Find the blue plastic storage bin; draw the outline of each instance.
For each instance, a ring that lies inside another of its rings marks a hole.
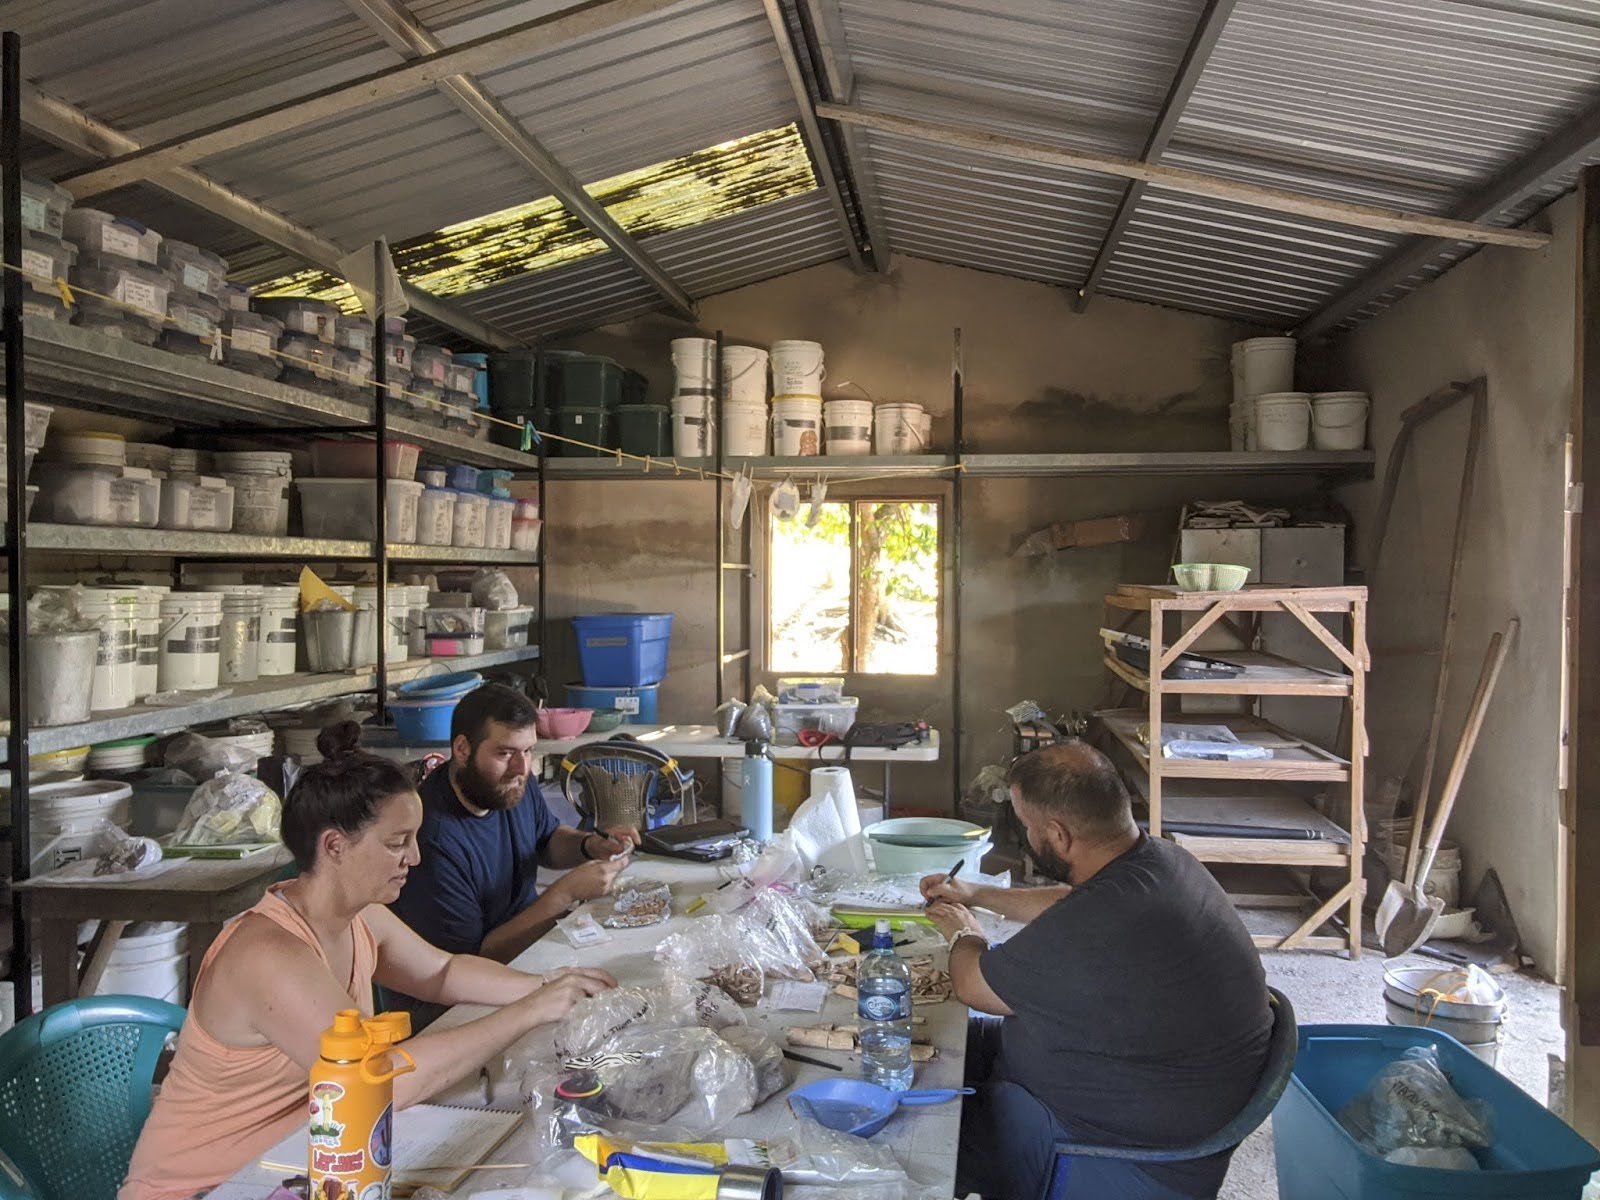
[[[1300,1026],[1298,1055],[1291,1082],[1272,1117],[1280,1200],[1417,1200],[1449,1197],[1453,1200],[1578,1200],[1591,1173],[1600,1168],[1600,1153],[1576,1132],[1448,1035],[1425,1028],[1357,1025]],[[1478,1153],[1483,1172],[1456,1171],[1391,1164],[1362,1148],[1337,1121],[1337,1114],[1368,1087],[1381,1069],[1415,1046],[1435,1046],[1442,1067],[1461,1096],[1486,1101],[1493,1110],[1494,1146]]]
[[[600,709],[619,709],[625,713],[624,724],[653,725],[658,723],[658,686],[609,688],[578,685],[574,684],[567,687],[567,704],[572,707]]]
[[[673,614],[608,613],[573,617],[572,622],[577,640],[583,683],[585,687],[638,688],[660,683],[666,674]]]

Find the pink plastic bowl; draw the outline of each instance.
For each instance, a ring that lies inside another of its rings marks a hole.
[[[593,710],[585,708],[545,708],[537,711],[536,728],[539,737],[551,739],[564,739],[578,736],[587,730],[593,715]]]

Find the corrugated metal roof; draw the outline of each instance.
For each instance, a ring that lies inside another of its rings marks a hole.
[[[1329,198],[1443,214],[1600,100],[1600,5],[1591,0],[1238,0],[1162,160],[1177,166]],[[859,105],[1080,149],[1131,156],[1141,149],[1205,4],[1200,0],[838,0]],[[345,82],[400,60],[343,0],[234,0],[215,6],[176,0],[11,0],[3,20],[25,36],[25,74],[44,89],[147,142]],[[661,13],[485,72],[480,82],[581,180],[589,183],[795,120],[797,112],[760,0],[687,0]],[[205,172],[343,246],[382,234],[397,242],[537,198],[547,191],[438,92],[421,92],[204,161]],[[863,139],[894,251],[1074,287],[1089,270],[1125,186],[1122,181],[873,132]],[[1280,326],[1294,324],[1356,281],[1407,239],[1147,188],[1099,285],[1106,293]],[[695,296],[838,256],[843,231],[816,193],[645,242]],[[656,306],[656,294],[612,254],[487,288],[464,303],[524,334],[596,324]],[[277,251],[138,185],[98,199],[175,235],[216,247],[256,279],[294,265]],[[566,8],[568,0],[414,0],[410,9],[447,46]],[[1471,250],[1443,243],[1430,264],[1363,310],[1368,314]],[[1521,219],[1570,186],[1571,178],[1553,180],[1500,219]],[[60,174],[73,160],[29,144],[29,163]]]

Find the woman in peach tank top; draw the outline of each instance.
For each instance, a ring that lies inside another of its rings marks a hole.
[[[171,1066],[137,1145],[118,1200],[186,1200],[221,1183],[307,1121],[309,1069],[336,1010],[352,1007],[371,1013],[373,982],[440,1004],[474,1003],[497,1007],[492,1014],[445,1031],[423,1033],[405,1043],[417,1069],[395,1080],[395,1105],[404,1108],[458,1082],[531,1028],[561,1018],[577,1000],[616,984],[605,972],[568,968],[543,979],[476,956],[447,954],[423,941],[387,909],[418,857],[416,838],[423,809],[406,772],[391,760],[357,752],[359,727],[349,722],[324,731],[318,745],[326,761],[306,769],[285,803],[281,833],[302,874],[272,888],[261,902],[223,930],[204,960]]]

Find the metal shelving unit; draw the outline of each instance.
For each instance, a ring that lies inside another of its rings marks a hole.
[[[147,556],[257,560],[371,560],[377,557],[374,543],[362,540],[342,540],[106,527],[29,523],[28,544],[32,550],[47,550],[53,553],[95,556]],[[390,543],[386,551],[390,561],[538,566],[538,556],[524,551]]]

